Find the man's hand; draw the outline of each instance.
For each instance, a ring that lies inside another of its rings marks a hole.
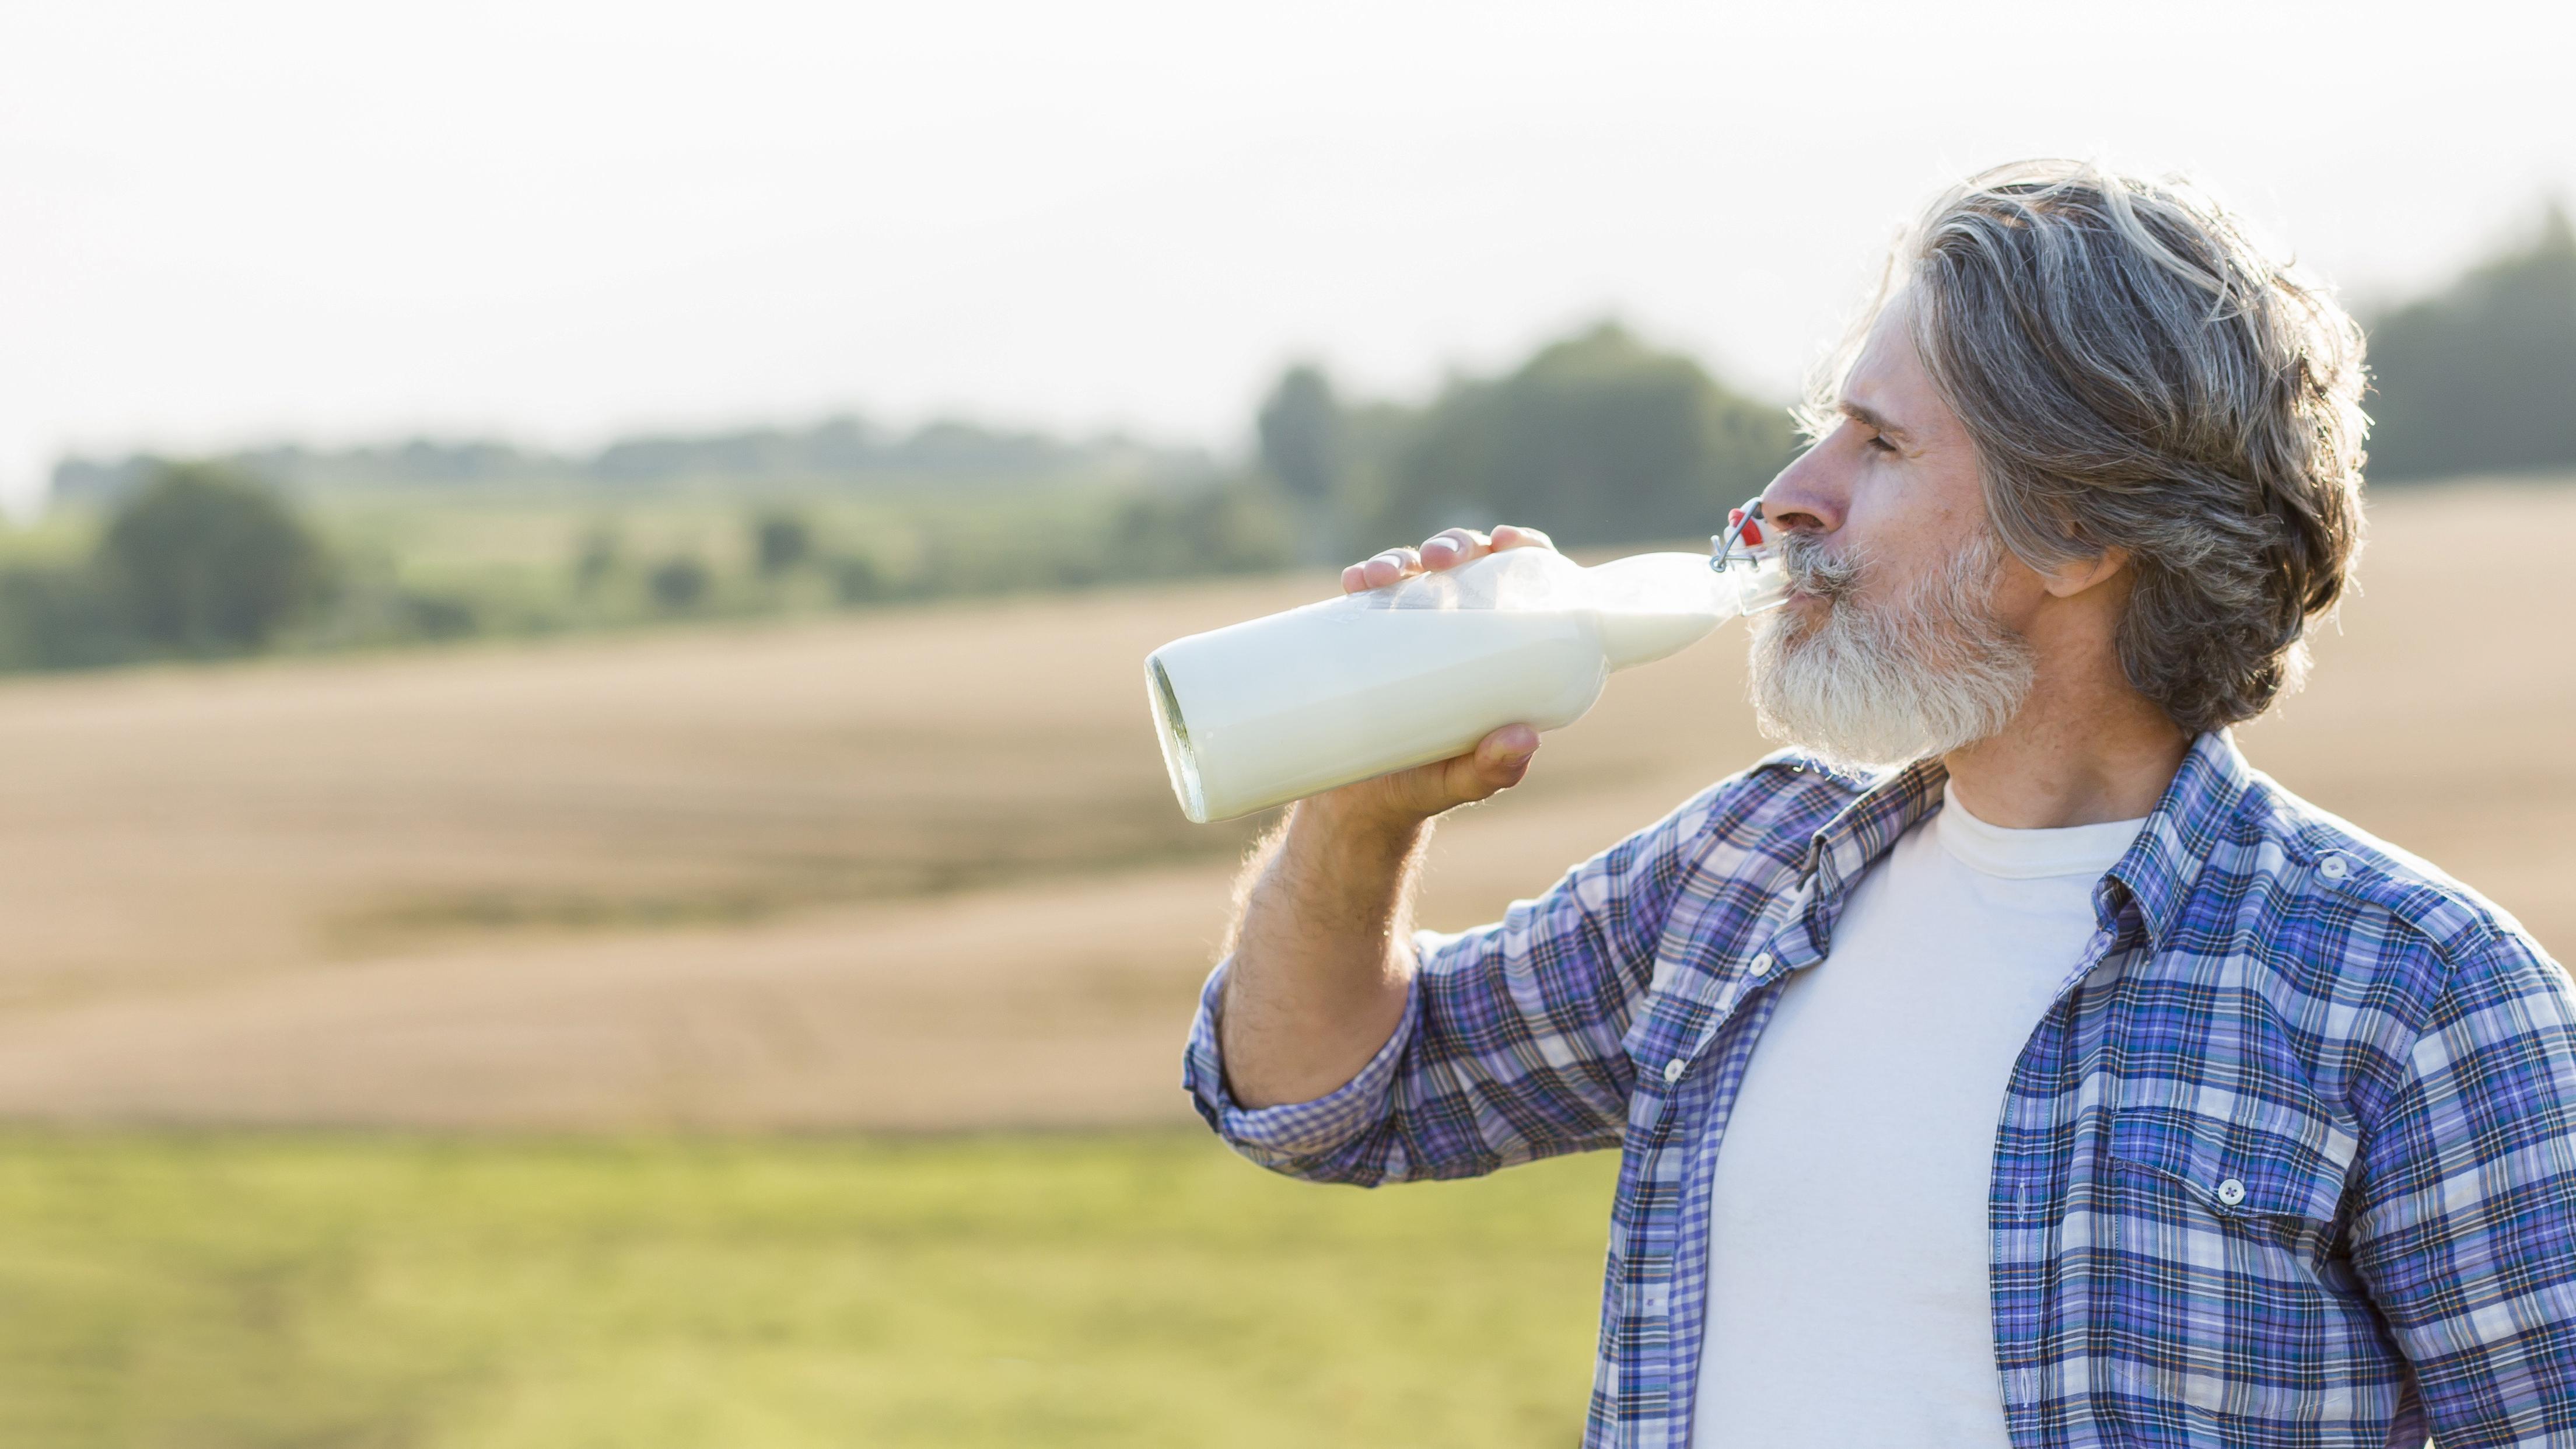
[[[1387,586],[1425,572],[1451,568],[1498,551],[1518,547],[1553,548],[1552,540],[1543,531],[1502,524],[1489,535],[1475,529],[1451,528],[1426,541],[1419,549],[1399,546],[1347,567],[1342,573],[1342,586],[1347,594]]]
[[[1227,1079],[1239,1105],[1254,1108],[1315,1099],[1346,1083],[1383,1046],[1400,1020],[1412,973],[1411,896],[1431,818],[1458,805],[1485,798],[1520,781],[1538,744],[1537,731],[1518,723],[1490,732],[1467,754],[1301,799],[1248,865],[1228,946],[1232,958],[1219,1032]],[[1417,548],[1393,549],[1344,571],[1345,591],[1384,587],[1427,570],[1447,569],[1505,547],[1553,547],[1546,534],[1506,526],[1489,535],[1466,529],[1449,529]]]
[[[1489,732],[1469,753],[1350,785],[1312,798],[1307,805],[1345,827],[1383,826],[1403,830],[1462,804],[1482,800],[1521,781],[1540,742],[1535,729],[1514,723]],[[1496,551],[1524,547],[1554,548],[1549,536],[1538,530],[1502,524],[1490,534],[1462,527],[1445,530],[1420,546],[1391,549],[1344,569],[1341,582],[1346,594],[1387,587],[1426,572],[1453,568]]]

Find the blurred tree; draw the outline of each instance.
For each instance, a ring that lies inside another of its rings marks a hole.
[[[1258,446],[1263,469],[1284,491],[1296,513],[1300,551],[1310,563],[1336,559],[1344,550],[1345,517],[1337,506],[1342,500],[1347,460],[1344,412],[1326,376],[1313,364],[1298,364],[1285,371],[1261,406],[1257,419]]]
[[[2552,204],[2533,242],[2479,265],[2445,290],[2384,314],[2368,331],[2373,390],[2365,405],[2372,416],[2368,476],[2376,482],[2474,472],[2576,466],[2576,232],[2563,205]]]
[[[1257,422],[1260,453],[1264,467],[1292,497],[1320,504],[1332,497],[1343,472],[1343,414],[1327,378],[1313,365],[1300,364],[1285,371],[1260,409]]]
[[[1448,525],[1516,522],[1548,530],[1561,543],[1632,542],[1709,533],[1722,526],[1727,508],[1762,488],[1794,454],[1793,428],[1784,410],[1728,391],[1688,357],[1649,349],[1618,324],[1607,322],[1543,349],[1518,371],[1497,381],[1455,383],[1422,421],[1398,465],[1390,509],[1415,537]]]
[[[166,466],[113,516],[99,547],[99,565],[137,633],[155,645],[192,654],[240,652],[259,648],[318,598],[324,582],[325,554],[318,542],[274,492],[242,476],[213,465],[181,464]]]
[[[458,594],[406,591],[401,596],[402,621],[406,631],[414,637],[437,640],[463,638],[476,633],[482,625],[481,611],[473,597]]]
[[[1296,560],[1295,527],[1284,514],[1277,494],[1238,483],[1195,489],[1176,495],[1151,495],[1132,501],[1121,510],[1113,531],[1107,570],[1126,577],[1171,577],[1256,571],[1282,567]]]
[[[657,606],[672,612],[683,612],[696,608],[705,598],[712,582],[712,575],[705,564],[693,556],[681,555],[666,559],[654,566],[647,578],[648,591]]]
[[[621,533],[613,522],[601,522],[588,529],[581,539],[574,562],[574,577],[577,590],[585,594],[593,592],[616,570],[621,560],[623,547]]]
[[[1343,411],[1344,473],[1335,505],[1340,563],[1398,542],[1412,542],[1416,518],[1407,495],[1403,470],[1423,429],[1429,409],[1381,400],[1353,402]]]
[[[851,555],[832,560],[831,571],[835,596],[840,603],[847,605],[870,603],[885,598],[890,592],[888,581],[874,562],[865,556]]]
[[[772,512],[756,518],[753,524],[753,540],[757,569],[763,577],[774,578],[803,565],[812,555],[812,538],[809,526],[802,517],[786,512]]]
[[[100,571],[85,564],[28,563],[0,570],[0,669],[52,669],[89,667],[132,660],[142,651],[118,598]]]

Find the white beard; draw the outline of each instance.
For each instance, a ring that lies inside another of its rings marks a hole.
[[[1785,561],[1800,586],[1823,596],[1827,612],[1821,622],[1782,610],[1756,619],[1751,642],[1751,695],[1763,734],[1805,749],[1839,770],[1859,771],[1947,753],[2000,732],[2017,712],[2032,684],[2031,648],[1992,615],[1990,599],[2004,553],[1990,530],[1900,598],[1864,604],[1851,596],[1865,559],[1828,560],[1802,535],[1789,536]]]

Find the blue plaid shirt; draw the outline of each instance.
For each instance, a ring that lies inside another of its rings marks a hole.
[[[2304,803],[2249,767],[2224,733],[2197,741],[2134,845],[2093,890],[2098,930],[2013,1066],[1992,1158],[1990,1282],[1999,1392],[2018,1449],[2076,1445],[2393,1446],[2576,1445],[2576,1064],[2567,977],[2507,914],[2425,864]],[[1358,1184],[1469,1176],[1552,1154],[1621,1146],[1588,1445],[1686,1447],[1703,1318],[1712,1167],[1744,1069],[1786,981],[1822,960],[1851,886],[1942,797],[1937,761],[1854,782],[1784,753],[1717,785],[1482,929],[1419,935],[1420,970],[1393,1038],[1347,1086],[1313,1102],[1246,1111],[1228,1098],[1215,1029],[1225,966],[1207,984],[1184,1075],[1208,1120],[1245,1156],[1302,1178]]]

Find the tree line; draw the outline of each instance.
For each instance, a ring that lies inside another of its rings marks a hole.
[[[2438,292],[2382,311],[2367,319],[2373,387],[2365,405],[2373,417],[2367,475],[2374,482],[2393,483],[2473,473],[2506,473],[2576,468],[2576,228],[2563,205],[2551,205],[2528,242],[2502,250]]]
[[[84,667],[151,659],[225,657],[275,649],[378,646],[481,634],[818,607],[870,607],[918,600],[1271,570],[1502,515],[1539,520],[1568,544],[1694,536],[1788,460],[1793,442],[1782,410],[1721,385],[1695,362],[1605,323],[1548,346],[1500,377],[1460,379],[1423,405],[1344,399],[1317,369],[1291,368],[1260,409],[1256,457],[1233,468],[1167,469],[1085,486],[1098,503],[1058,507],[1036,526],[1029,513],[1069,490],[979,476],[912,521],[909,548],[891,550],[816,525],[826,493],[747,488],[734,570],[695,550],[637,547],[605,492],[601,520],[575,540],[561,567],[559,603],[539,611],[458,588],[422,589],[364,564],[317,526],[301,500],[331,487],[273,463],[278,451],[195,461],[123,459],[85,484],[103,521],[86,556],[0,567],[0,669]],[[769,439],[809,463],[836,425]],[[740,438],[668,445],[714,468]],[[596,466],[639,455],[604,449]]]
[[[854,414],[840,414],[802,428],[747,428],[709,434],[660,434],[623,437],[590,452],[561,452],[490,439],[415,438],[387,445],[326,449],[287,442],[199,459],[300,492],[400,488],[456,491],[562,484],[627,492],[709,481],[740,484],[864,487],[905,483],[960,484],[1103,476],[1163,481],[1209,474],[1216,465],[1199,449],[1156,446],[1116,434],[1079,440],[942,419],[907,430],[887,428]],[[53,499],[78,505],[111,506],[149,482],[170,459],[139,453],[113,458],[66,457],[55,465],[50,480]]]
[[[1258,405],[1251,456],[1239,466],[1116,440],[1072,443],[951,423],[891,434],[842,417],[806,429],[629,439],[577,461],[603,492],[686,477],[749,485],[881,475],[947,479],[902,556],[825,536],[787,488],[748,489],[740,579],[693,552],[637,553],[610,517],[581,538],[563,565],[569,603],[537,628],[803,606],[870,607],[909,600],[1262,570],[1339,561],[1457,524],[1527,521],[1572,546],[1692,540],[1768,481],[1798,447],[1784,408],[1726,385],[1693,360],[1607,321],[1556,341],[1500,375],[1460,377],[1418,404],[1347,395],[1314,364],[1287,367]],[[280,448],[204,461],[65,462],[63,477],[106,514],[86,556],[0,567],[0,668],[53,668],[260,652],[286,642],[312,647],[448,638],[530,625],[470,592],[418,590],[356,567],[296,502],[315,489],[387,481],[508,479],[540,457],[491,444],[413,444],[332,454]],[[2534,233],[2435,293],[2369,314],[2373,484],[2456,475],[2576,469],[2576,228],[2553,206]],[[1113,486],[1103,502],[1027,527],[1023,510],[1070,477]]]
[[[1456,380],[1428,404],[1414,409],[1382,401],[1345,403],[1318,367],[1292,366],[1270,392],[1257,415],[1258,450],[1263,472],[1295,507],[1322,558],[1339,558],[1455,525],[1488,526],[1503,519],[1529,523],[1572,545],[1683,538],[1712,531],[1730,506],[1758,491],[1793,456],[1796,438],[1784,409],[1723,385],[1691,358],[1650,346],[1616,323],[1604,323],[1545,347],[1508,375]]]
[[[637,541],[614,510],[574,537],[549,587],[519,577],[464,577],[429,586],[407,581],[401,564],[333,538],[289,492],[224,462],[159,463],[108,509],[82,552],[0,564],[0,671],[24,671],[407,645],[484,635],[548,633],[690,619],[878,606],[953,596],[1075,589],[1121,580],[1267,570],[1292,562],[1290,522],[1269,491],[1245,480],[1097,500],[1028,527],[1030,516],[1010,507],[940,511],[906,532],[912,546],[894,558],[874,538],[837,535],[793,496],[764,498],[741,508],[735,548]]]

